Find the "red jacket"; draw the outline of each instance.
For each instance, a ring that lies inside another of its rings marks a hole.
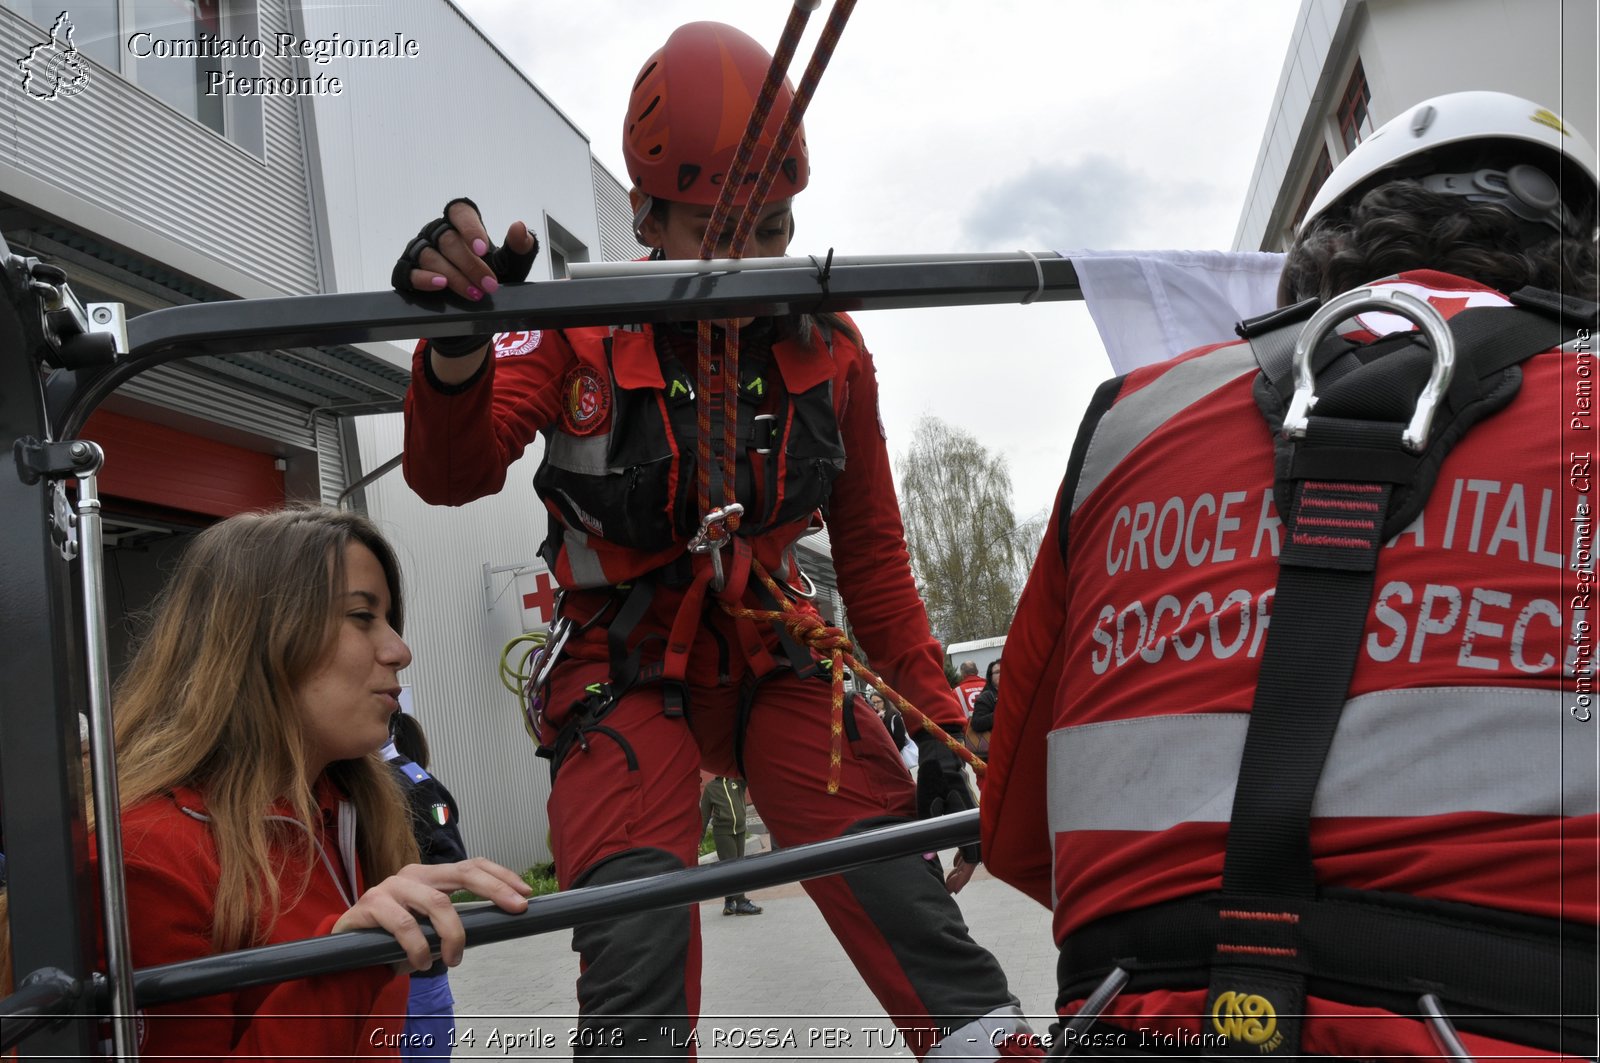
[[[666,385],[649,325],[638,331],[579,329],[502,335],[482,375],[458,389],[440,387],[427,371],[425,342],[418,347],[406,404],[404,476],[420,497],[435,504],[459,505],[500,491],[508,468],[541,433],[582,420],[584,430],[603,431],[614,405],[609,384],[658,395]],[[911,702],[938,722],[960,727],[966,718],[944,678],[941,647],[931,636],[925,611],[914,585],[878,407],[877,381],[871,355],[841,330],[834,331],[831,353],[819,342],[808,348],[788,340],[773,345],[774,360],[788,391],[794,394],[831,380],[834,411],[848,461],[830,490],[827,521],[834,565],[853,631],[872,663]],[[595,583],[573,572],[580,562],[599,566],[607,583],[618,583],[652,571],[684,554],[684,542],[647,555],[613,545],[600,536],[567,533],[554,572],[565,587]],[[786,552],[811,522],[802,520],[770,528],[750,540],[754,556],[771,571],[779,571]],[[601,338],[610,339],[610,364],[603,360]],[[571,556],[581,546],[584,558]]]
[[[1246,344],[1204,349],[1131,373],[1085,427],[1080,474],[1063,488],[1009,636],[982,811],[985,859],[994,873],[1054,908],[1057,941],[1106,916],[1219,889],[1238,752],[1256,681],[1274,585],[1281,527],[1272,498],[1272,434],[1251,396],[1257,366]],[[1561,691],[1577,577],[1565,569],[1592,513],[1585,484],[1593,429],[1571,430],[1573,391],[1557,352],[1523,362],[1523,384],[1511,404],[1472,428],[1444,460],[1423,516],[1381,550],[1372,607],[1340,726],[1313,808],[1311,843],[1318,882],[1595,924],[1599,920],[1592,725],[1575,720]],[[1312,997],[1302,1045],[1307,1053],[1358,1056],[1436,1053],[1420,1023],[1338,1021],[1356,1010]],[[1503,296],[1461,278],[1419,271],[1393,279],[1450,316],[1467,306],[1506,305]],[[1200,991],[1124,994],[1109,1012],[1163,1028],[1198,1030],[1194,1023],[1150,1017],[1199,1014],[1206,996]],[[1407,326],[1401,319],[1364,315],[1360,327],[1378,334]],[[1508,1046],[1466,1034],[1468,1052],[1492,1055]]]
[[[257,987],[141,1010],[139,1025],[140,1058],[253,1058],[278,1060],[357,1057],[396,1058],[406,1016],[409,979],[382,966]],[[210,929],[220,868],[201,793],[181,788],[173,794],[146,800],[124,812],[123,829],[131,954],[136,969],[213,955]],[[318,795],[325,826],[319,841],[330,863],[316,863],[303,896],[293,893],[302,869],[286,852],[281,912],[263,945],[326,935],[364,888],[358,865],[346,870],[338,846],[339,799],[331,784],[323,783]],[[302,828],[285,821],[282,830],[297,832]]]
[[[958,682],[955,689],[964,709],[970,718],[976,697],[984,688],[987,682],[980,676],[968,676]]]

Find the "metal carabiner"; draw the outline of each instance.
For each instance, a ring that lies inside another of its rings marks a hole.
[[[1293,363],[1296,386],[1281,429],[1288,438],[1304,438],[1308,427],[1309,414],[1317,402],[1311,359],[1313,352],[1335,325],[1361,311],[1375,310],[1396,314],[1414,323],[1428,339],[1433,353],[1433,368],[1402,437],[1402,444],[1417,454],[1425,449],[1434,414],[1452,379],[1455,366],[1455,341],[1442,315],[1425,300],[1394,288],[1364,288],[1349,291],[1328,302],[1309,320],[1295,343]]]
[[[710,511],[703,517],[699,528],[688,544],[688,552],[695,554],[709,554],[713,570],[713,589],[722,590],[725,580],[721,559],[721,550],[731,538],[727,523],[729,519],[742,515],[744,508],[741,503],[733,502]]]

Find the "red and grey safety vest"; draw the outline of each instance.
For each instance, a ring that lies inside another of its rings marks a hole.
[[[696,511],[697,435],[693,329],[667,325],[628,330],[580,329],[563,332],[580,365],[565,384],[570,393],[563,418],[544,430],[547,449],[533,481],[552,518],[544,553],[565,588],[604,587],[638,575],[637,558],[667,558],[681,551],[704,516]],[[797,537],[815,512],[826,509],[831,486],[846,461],[834,406],[834,336],[819,333],[808,347],[791,338],[772,342],[769,321],[741,336],[735,499],[746,506],[738,534],[754,539],[787,524]],[[714,430],[713,462],[721,459],[722,433]],[[627,553],[621,570],[606,557]]]
[[[1592,359],[1582,330],[1568,355],[1539,343],[1484,370],[1482,393],[1452,400],[1472,413],[1435,429],[1448,438],[1394,485],[1339,472],[1349,453],[1288,454],[1261,410],[1272,406],[1274,385],[1247,341],[1203,349],[1107,383],[1092,400],[1044,546],[1011,632],[984,807],[986,860],[1006,879],[1054,903],[1062,1004],[1084,999],[1117,967],[1131,979],[1094,1028],[1122,1050],[1271,1055],[1286,1050],[1345,1057],[1437,1052],[1416,1014],[1419,995],[1432,990],[1453,1012],[1474,1055],[1534,1047],[1592,1052],[1593,949],[1600,891],[1597,857],[1593,629]],[[1291,626],[1279,558],[1289,548],[1375,557],[1372,586],[1348,631],[1320,624],[1316,590],[1299,589]],[[1492,328],[1515,311],[1506,297],[1461,278],[1417,271],[1380,283],[1418,295],[1454,323]],[[1327,346],[1353,388],[1414,336],[1403,317],[1364,313]],[[1302,763],[1294,694],[1326,689],[1323,664],[1353,656],[1328,718],[1331,745]],[[1403,421],[1429,368],[1424,349],[1410,377],[1350,400],[1325,395],[1316,411],[1350,401],[1373,422]],[[1259,690],[1269,627],[1298,662],[1279,683],[1287,724],[1266,738]],[[1302,834],[1241,826],[1243,806],[1267,808],[1302,787],[1309,810]],[[1306,847],[1306,888],[1251,869],[1285,866],[1294,878],[1296,845]],[[1402,521],[1374,526],[1378,493],[1391,516],[1410,506]],[[1048,866],[1031,849],[1030,836],[1051,838]],[[1027,788],[1048,781],[1043,802]]]

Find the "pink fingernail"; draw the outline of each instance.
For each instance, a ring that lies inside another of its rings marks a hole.
[[[483,290],[491,294],[499,290],[500,284],[494,276],[490,275],[481,279],[480,284]]]
[[[444,288],[448,282],[447,278],[441,275],[435,275],[429,283],[434,288]]]
[[[469,299],[473,301],[478,301],[482,299],[484,294],[477,286],[469,286],[466,293]]]
[[[488,245],[481,239],[474,239],[472,246],[474,254],[482,256],[488,249]]]

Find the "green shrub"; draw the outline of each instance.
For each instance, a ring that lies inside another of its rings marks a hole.
[[[521,877],[533,889],[532,898],[560,891],[555,876],[555,868],[553,863],[545,863],[531,866],[523,872]],[[485,900],[468,890],[457,890],[451,896],[452,903],[469,903]]]

